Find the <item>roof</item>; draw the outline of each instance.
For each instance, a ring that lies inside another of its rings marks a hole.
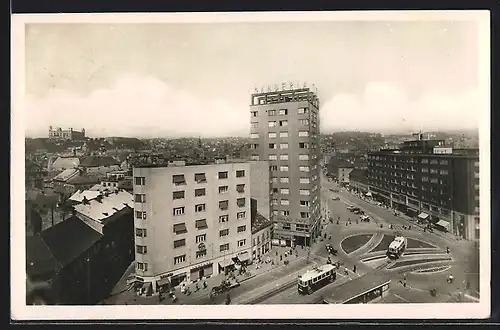
[[[96,183],[100,181],[99,178],[90,176],[77,176],[67,180],[67,183],[74,184],[72,185],[83,184],[91,184]]]
[[[387,283],[391,280],[389,276],[378,271],[374,271],[364,275],[360,277],[355,278],[332,289],[329,293],[325,295],[325,302],[329,303],[329,304],[346,303],[350,300],[372,289],[385,283]]]
[[[45,280],[51,278],[54,273],[60,268],[60,265],[48,247],[43,240],[41,236],[35,234],[35,236],[26,236],[26,271],[28,276],[33,279],[43,279]]]
[[[55,177],[54,178],[53,180],[59,181],[63,181],[64,182],[76,177],[79,175],[79,170],[77,169],[69,168],[71,169],[66,169]]]
[[[43,191],[36,189],[30,189],[26,190],[26,197],[25,197],[27,201],[30,201],[37,205],[44,206],[56,205],[58,201],[58,197],[55,195],[47,195],[43,193]]]
[[[404,237],[398,236],[400,237],[396,237],[389,245],[389,248],[393,248],[391,249],[398,248],[403,242],[404,244]]]
[[[66,169],[75,168],[79,166],[80,164],[80,159],[76,157],[59,157],[52,163],[51,167],[54,168],[59,168]]]
[[[324,264],[326,265],[319,266],[312,269],[307,270],[304,274],[300,275],[300,280],[305,281],[307,281],[315,277],[320,274],[337,268],[334,265],[330,264]]]
[[[132,179],[125,179],[118,182],[118,188],[127,190],[128,189],[133,189]]]
[[[90,248],[103,237],[103,236],[75,216],[71,216],[71,217],[47,229],[40,234],[43,240],[62,267],[66,266],[81,255]]]
[[[80,166],[85,167],[96,167],[103,166],[120,165],[120,162],[110,156],[88,156],[84,158],[83,158],[80,164]]]
[[[255,217],[251,219],[251,229],[252,233],[255,233],[259,231],[268,226],[272,225],[272,221],[271,220],[266,218],[262,215],[260,213],[256,212]]]
[[[87,190],[90,191],[108,192],[113,192],[119,189],[119,187],[107,187],[109,186],[104,187],[101,183],[97,183],[99,184],[96,184],[89,189]]]
[[[111,216],[115,213],[122,210],[126,207],[134,208],[133,195],[125,191],[120,191],[116,193],[111,193],[107,196],[103,196],[101,200],[96,199],[92,200],[87,204],[79,204],[74,207],[75,211],[94,220],[99,221],[105,220]]]
[[[79,190],[69,198],[69,200],[77,202],[82,202],[85,197],[87,200],[91,200],[96,198],[97,196],[101,195],[101,192],[99,191],[95,191],[85,190],[83,191]]]

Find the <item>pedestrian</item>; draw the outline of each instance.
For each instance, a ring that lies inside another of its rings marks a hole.
[[[284,260],[283,259],[283,255],[280,255],[280,261]]]
[[[356,273],[357,267],[356,269],[356,265],[354,265],[353,268],[353,272]]]

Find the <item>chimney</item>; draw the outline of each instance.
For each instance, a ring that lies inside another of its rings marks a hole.
[[[88,199],[87,199],[85,195],[82,200],[82,202],[84,205],[88,205],[89,203]]]
[[[103,196],[102,195],[98,195],[95,199],[97,202],[102,203]]]

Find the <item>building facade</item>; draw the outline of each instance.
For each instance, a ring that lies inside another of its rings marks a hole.
[[[271,174],[272,197],[271,202],[271,219],[274,223],[274,239],[284,241],[287,246],[302,245],[310,245],[319,234],[320,212],[320,199],[319,178],[321,169],[319,165],[321,152],[319,145],[319,100],[316,94],[309,88],[294,89],[272,92],[253,93],[250,108],[251,137],[250,156],[252,160],[268,160]]]
[[[421,134],[416,139],[404,142],[398,149],[387,149],[368,153],[368,184],[374,198],[394,208],[411,215],[418,215],[418,217],[466,239],[479,240],[479,149],[455,149],[444,146],[444,140],[425,140]]]
[[[222,273],[236,262],[245,262],[251,258],[250,174],[250,165],[246,163],[224,163],[220,164],[183,166],[140,166],[133,169],[134,178],[136,245],[136,277],[156,292],[165,284],[175,286],[184,281],[194,282],[216,274]]]
[[[76,131],[72,129],[74,128],[65,129],[59,128],[61,127],[53,128],[51,125],[49,128],[49,139],[60,140],[84,140],[85,138],[85,129],[80,130],[82,131]]]
[[[349,174],[354,170],[354,167],[352,166],[342,166],[338,168],[338,182],[341,183],[345,184],[349,184],[350,180]]]

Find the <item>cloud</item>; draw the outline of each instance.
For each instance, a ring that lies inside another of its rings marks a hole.
[[[479,111],[479,95],[477,90],[470,90],[460,94],[428,93],[413,101],[409,99],[404,91],[386,82],[372,82],[367,85],[362,95],[340,94],[335,96],[324,103],[320,112],[322,131],[352,130],[381,131],[439,130],[465,128],[463,129],[478,129]]]
[[[188,91],[177,89],[154,77],[140,77],[132,75],[126,75],[117,80],[111,87],[94,91],[87,95],[80,95],[67,90],[55,89],[43,97],[27,96],[25,103],[26,135],[46,136],[49,125],[73,128],[79,130],[84,127],[90,136],[131,136],[154,137],[181,136],[212,136],[245,135],[249,133],[248,106],[229,103],[221,99],[204,99],[192,94]]]
[[[28,95],[25,101],[26,136],[46,136],[49,126],[73,127],[76,131],[84,127],[90,136],[127,136],[150,137],[195,136],[247,136],[249,132],[249,122],[247,98],[233,104],[220,96],[216,98],[204,98],[196,95],[189,91],[175,88],[165,82],[154,77],[142,77],[134,75],[124,75],[108,88],[96,90],[86,96],[62,89],[54,89],[43,97]],[[374,82],[368,84],[361,95],[345,94],[336,95],[324,103],[320,111],[321,123],[321,131],[326,132],[345,130],[376,131],[383,132],[467,128],[477,128],[479,104],[477,91],[473,90],[457,95],[434,93],[425,94],[418,100],[409,100],[404,91],[386,82]]]

